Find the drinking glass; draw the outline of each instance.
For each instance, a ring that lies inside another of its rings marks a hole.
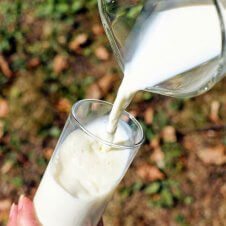
[[[98,0],[99,10],[103,25],[117,60],[123,72],[127,63],[131,60],[139,43],[143,40],[147,42],[152,42],[152,39],[148,40],[143,39],[147,25],[151,23],[158,28],[158,24],[160,15],[171,10],[189,7],[198,10],[200,6],[213,6],[215,10],[208,18],[215,17],[219,22],[211,33],[210,37],[202,37],[202,32],[191,34],[192,40],[195,38],[202,41],[208,48],[213,45],[212,41],[218,36],[220,40],[219,52],[212,57],[204,56],[204,59],[194,66],[188,66],[186,69],[173,73],[170,78],[163,81],[150,87],[147,84],[146,91],[152,92],[175,97],[192,97],[203,93],[207,91],[217,82],[222,79],[226,71],[226,38],[225,34],[226,20],[226,0]],[[192,13],[190,20],[184,21],[180,23],[180,19],[178,16],[178,28],[177,32],[178,36],[177,40],[172,40],[171,46],[175,46],[175,42],[183,42],[180,38],[187,29],[197,23],[200,24],[199,30],[208,29],[209,24],[202,16],[202,10],[200,10],[200,17],[191,25]],[[164,68],[166,63],[161,63],[161,58],[165,59],[165,54],[163,54],[150,61],[150,66],[160,61],[160,65]],[[193,58],[197,57],[197,53],[204,52],[200,44],[200,49],[195,47]],[[170,29],[165,33],[165,40],[172,36]],[[138,73],[136,77],[130,79],[141,79]],[[189,40],[182,45],[189,45]],[[169,57],[168,62],[171,62],[172,58]],[[150,81],[152,75],[150,70]],[[169,54],[166,48],[165,53]],[[139,66],[142,68],[142,61]],[[159,44],[161,50],[161,40]],[[182,54],[186,57],[186,52]],[[177,63],[180,59],[172,63]],[[167,21],[171,27],[170,21]],[[165,61],[167,62],[167,57]]]
[[[143,141],[143,130],[137,120],[124,110],[119,122],[119,126],[124,138],[118,136],[118,141],[109,142],[105,137],[105,122],[107,125],[109,114],[112,108],[112,104],[104,101],[86,99],[88,100],[82,100],[74,104],[54,152],[45,172],[34,198],[35,211],[39,220],[43,226],[95,226],[99,221],[108,203],[112,197],[114,190],[123,177],[139,149]],[[118,168],[116,166],[108,178],[106,178],[105,171],[109,171],[111,160],[115,160],[122,156],[126,157],[119,163],[115,161],[115,163],[122,171],[117,175]],[[90,152],[95,152],[95,159],[92,159],[91,164],[89,160]],[[102,169],[97,176],[95,174],[98,170],[99,165],[103,165]],[[102,152],[94,149],[99,147],[103,147]],[[91,148],[85,148],[92,144]],[[109,156],[109,159],[103,156]],[[104,184],[107,179],[108,183]]]

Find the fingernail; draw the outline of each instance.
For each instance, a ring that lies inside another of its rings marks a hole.
[[[21,195],[19,199],[18,205],[18,209],[20,212],[23,208],[23,203],[24,195]]]
[[[17,206],[13,203],[10,209],[9,218],[11,219],[12,217],[13,219],[16,214],[16,210]]]

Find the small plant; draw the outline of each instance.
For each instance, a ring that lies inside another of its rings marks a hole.
[[[21,177],[17,176],[18,177],[13,177],[11,181],[11,182],[16,188],[20,188],[23,184],[23,179]]]
[[[130,186],[126,187],[122,187],[119,192],[122,197],[126,198],[131,196],[137,192],[142,192],[147,196],[148,204],[150,207],[171,208],[175,206],[178,202],[183,202],[184,198],[184,194],[183,196],[181,191],[179,183],[176,181],[171,179],[167,179],[163,181],[156,181],[149,184],[144,184],[141,182],[136,182]]]
[[[0,35],[0,52],[6,52],[13,51],[16,47],[17,49],[17,43],[21,43],[22,40],[23,42],[23,36],[22,32],[20,28],[20,20],[22,12],[22,6],[21,1],[16,1],[12,4],[11,2],[5,1],[1,1],[0,4],[0,14],[1,18]]]
[[[85,8],[89,9],[90,8],[94,7],[97,3],[97,1],[95,0],[79,0],[81,1],[75,0],[60,0],[62,1],[56,0],[46,0],[48,1],[44,1],[39,7],[38,11],[38,15],[42,17],[49,17],[57,19],[62,19],[66,17],[68,18],[77,13],[81,10]]]
[[[142,126],[144,133],[146,141],[152,140],[154,138],[156,133],[155,133],[154,129],[150,126],[149,126],[144,123],[146,122],[140,121],[140,123]]]
[[[167,116],[166,112],[161,109],[159,110],[158,110],[154,116],[153,125],[153,129],[157,132],[159,132],[168,124],[169,120],[168,116]]]
[[[165,170],[167,170],[170,174],[175,172],[177,173],[181,171],[183,167],[183,165],[180,160],[181,156],[182,158],[182,154],[183,154],[181,145],[178,143],[164,143],[162,147],[163,150],[165,155],[165,160],[164,158],[165,164]]]
[[[143,183],[138,181],[139,182],[136,182],[130,186],[128,187],[122,187],[119,191],[119,192],[122,197],[122,198],[126,198],[130,196],[139,191],[141,191],[144,186],[144,184]]]
[[[182,214],[178,214],[175,219],[176,223],[180,226],[190,226],[190,224],[188,224],[186,219]]]
[[[183,198],[182,193],[180,189],[179,183],[173,180],[169,179],[168,179],[164,181],[155,182],[147,186],[144,191],[150,198],[148,202],[149,206],[152,207],[171,208],[175,206],[178,202],[182,201]]]

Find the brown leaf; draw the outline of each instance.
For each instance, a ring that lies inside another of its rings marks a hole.
[[[151,125],[153,121],[154,113],[154,111],[152,107],[150,107],[145,111],[144,116],[145,123],[148,125]]]
[[[4,134],[4,124],[1,120],[0,123],[0,141],[3,136]]]
[[[101,90],[103,95],[106,95],[113,87],[114,81],[116,80],[116,76],[114,75],[106,75],[102,77],[98,82],[98,84]]]
[[[204,148],[198,151],[198,156],[203,162],[207,164],[222,165],[226,163],[226,153],[225,146],[222,144],[220,144],[216,146],[211,148],[211,147]]]
[[[218,123],[220,120],[219,115],[220,103],[218,101],[214,101],[211,103],[211,107],[210,116],[209,116],[211,121],[215,123]]]
[[[0,68],[2,72],[5,76],[9,78],[12,77],[12,73],[13,74],[8,64],[8,63],[2,55],[0,55]]]
[[[59,44],[63,45],[67,43],[67,39],[65,35],[61,35],[59,36],[58,36],[57,40],[59,43]]]
[[[28,63],[28,67],[33,68],[35,68],[40,65],[40,59],[36,57],[37,58],[32,58]]]
[[[164,179],[165,176],[164,175],[158,168],[149,164],[145,163],[141,165],[137,168],[137,174],[144,180],[148,182],[157,181],[155,180],[160,180]]]
[[[8,115],[9,111],[9,106],[7,101],[3,99],[0,99],[0,118],[4,118]]]
[[[108,51],[107,50],[104,46],[99,46],[101,47],[97,47],[95,51],[95,54],[98,59],[101,60],[105,61],[109,59],[110,56]]]
[[[8,209],[4,211],[0,211],[0,216],[1,222],[7,222],[8,219],[9,209]]]
[[[104,32],[104,30],[102,26],[98,24],[94,24],[96,25],[93,25],[92,30],[94,34],[98,36],[98,35],[102,35]]]
[[[65,113],[69,113],[71,109],[71,104],[69,100],[65,98],[61,98],[58,102],[56,107],[59,112]]]
[[[132,116],[137,117],[139,115],[139,111],[136,109],[132,109],[134,110],[130,110],[129,112]]]
[[[155,149],[154,150],[151,155],[151,160],[156,163],[158,167],[163,168],[165,164],[164,161],[164,157],[165,157],[163,152],[161,148],[159,147]]]
[[[51,160],[50,159],[52,155],[54,150],[51,148],[45,148],[44,151],[44,156],[47,160]]]
[[[225,184],[221,187],[220,192],[225,199],[226,199],[226,184]]]
[[[160,140],[159,136],[155,136],[150,142],[150,146],[152,149],[156,149],[159,148],[160,144]]]
[[[81,45],[86,43],[88,39],[88,35],[84,33],[77,35],[69,44],[69,49],[73,51],[75,51],[79,50],[79,49]]]
[[[87,90],[86,94],[86,98],[96,99],[100,99],[102,96],[101,90],[100,90],[99,86],[95,83],[91,85],[90,85]]]
[[[4,174],[8,173],[11,169],[13,166],[13,162],[11,161],[6,161],[1,168],[1,173]]]
[[[183,145],[186,149],[190,151],[194,151],[194,147],[196,147],[200,145],[201,144],[197,143],[197,135],[196,137],[193,133],[193,135],[187,136],[186,135],[183,139]],[[200,138],[199,141],[200,143]]]
[[[53,63],[53,71],[57,74],[61,73],[63,71],[66,69],[67,69],[68,65],[68,61],[67,58],[61,55],[58,55],[54,58]]]
[[[163,129],[162,133],[162,137],[165,142],[170,142],[172,143],[177,141],[176,132],[175,128],[171,126],[167,126]]]
[[[0,200],[0,212],[3,211],[8,210],[10,208],[11,204],[11,200],[7,199],[2,199],[4,200]]]

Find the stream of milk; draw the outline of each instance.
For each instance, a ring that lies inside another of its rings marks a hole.
[[[216,58],[221,54],[222,44],[222,36],[220,20],[215,5],[197,5],[195,6],[190,6],[159,12],[150,20],[146,20],[143,24],[138,34],[131,35],[137,35],[135,43],[131,43],[135,46],[130,46],[130,52],[134,52],[129,58],[130,60],[125,63],[124,78],[117,94],[111,114],[107,130],[109,134],[113,135],[116,129],[118,121],[122,112],[130,103],[136,92],[159,84],[177,75],[192,69],[209,61]]]

